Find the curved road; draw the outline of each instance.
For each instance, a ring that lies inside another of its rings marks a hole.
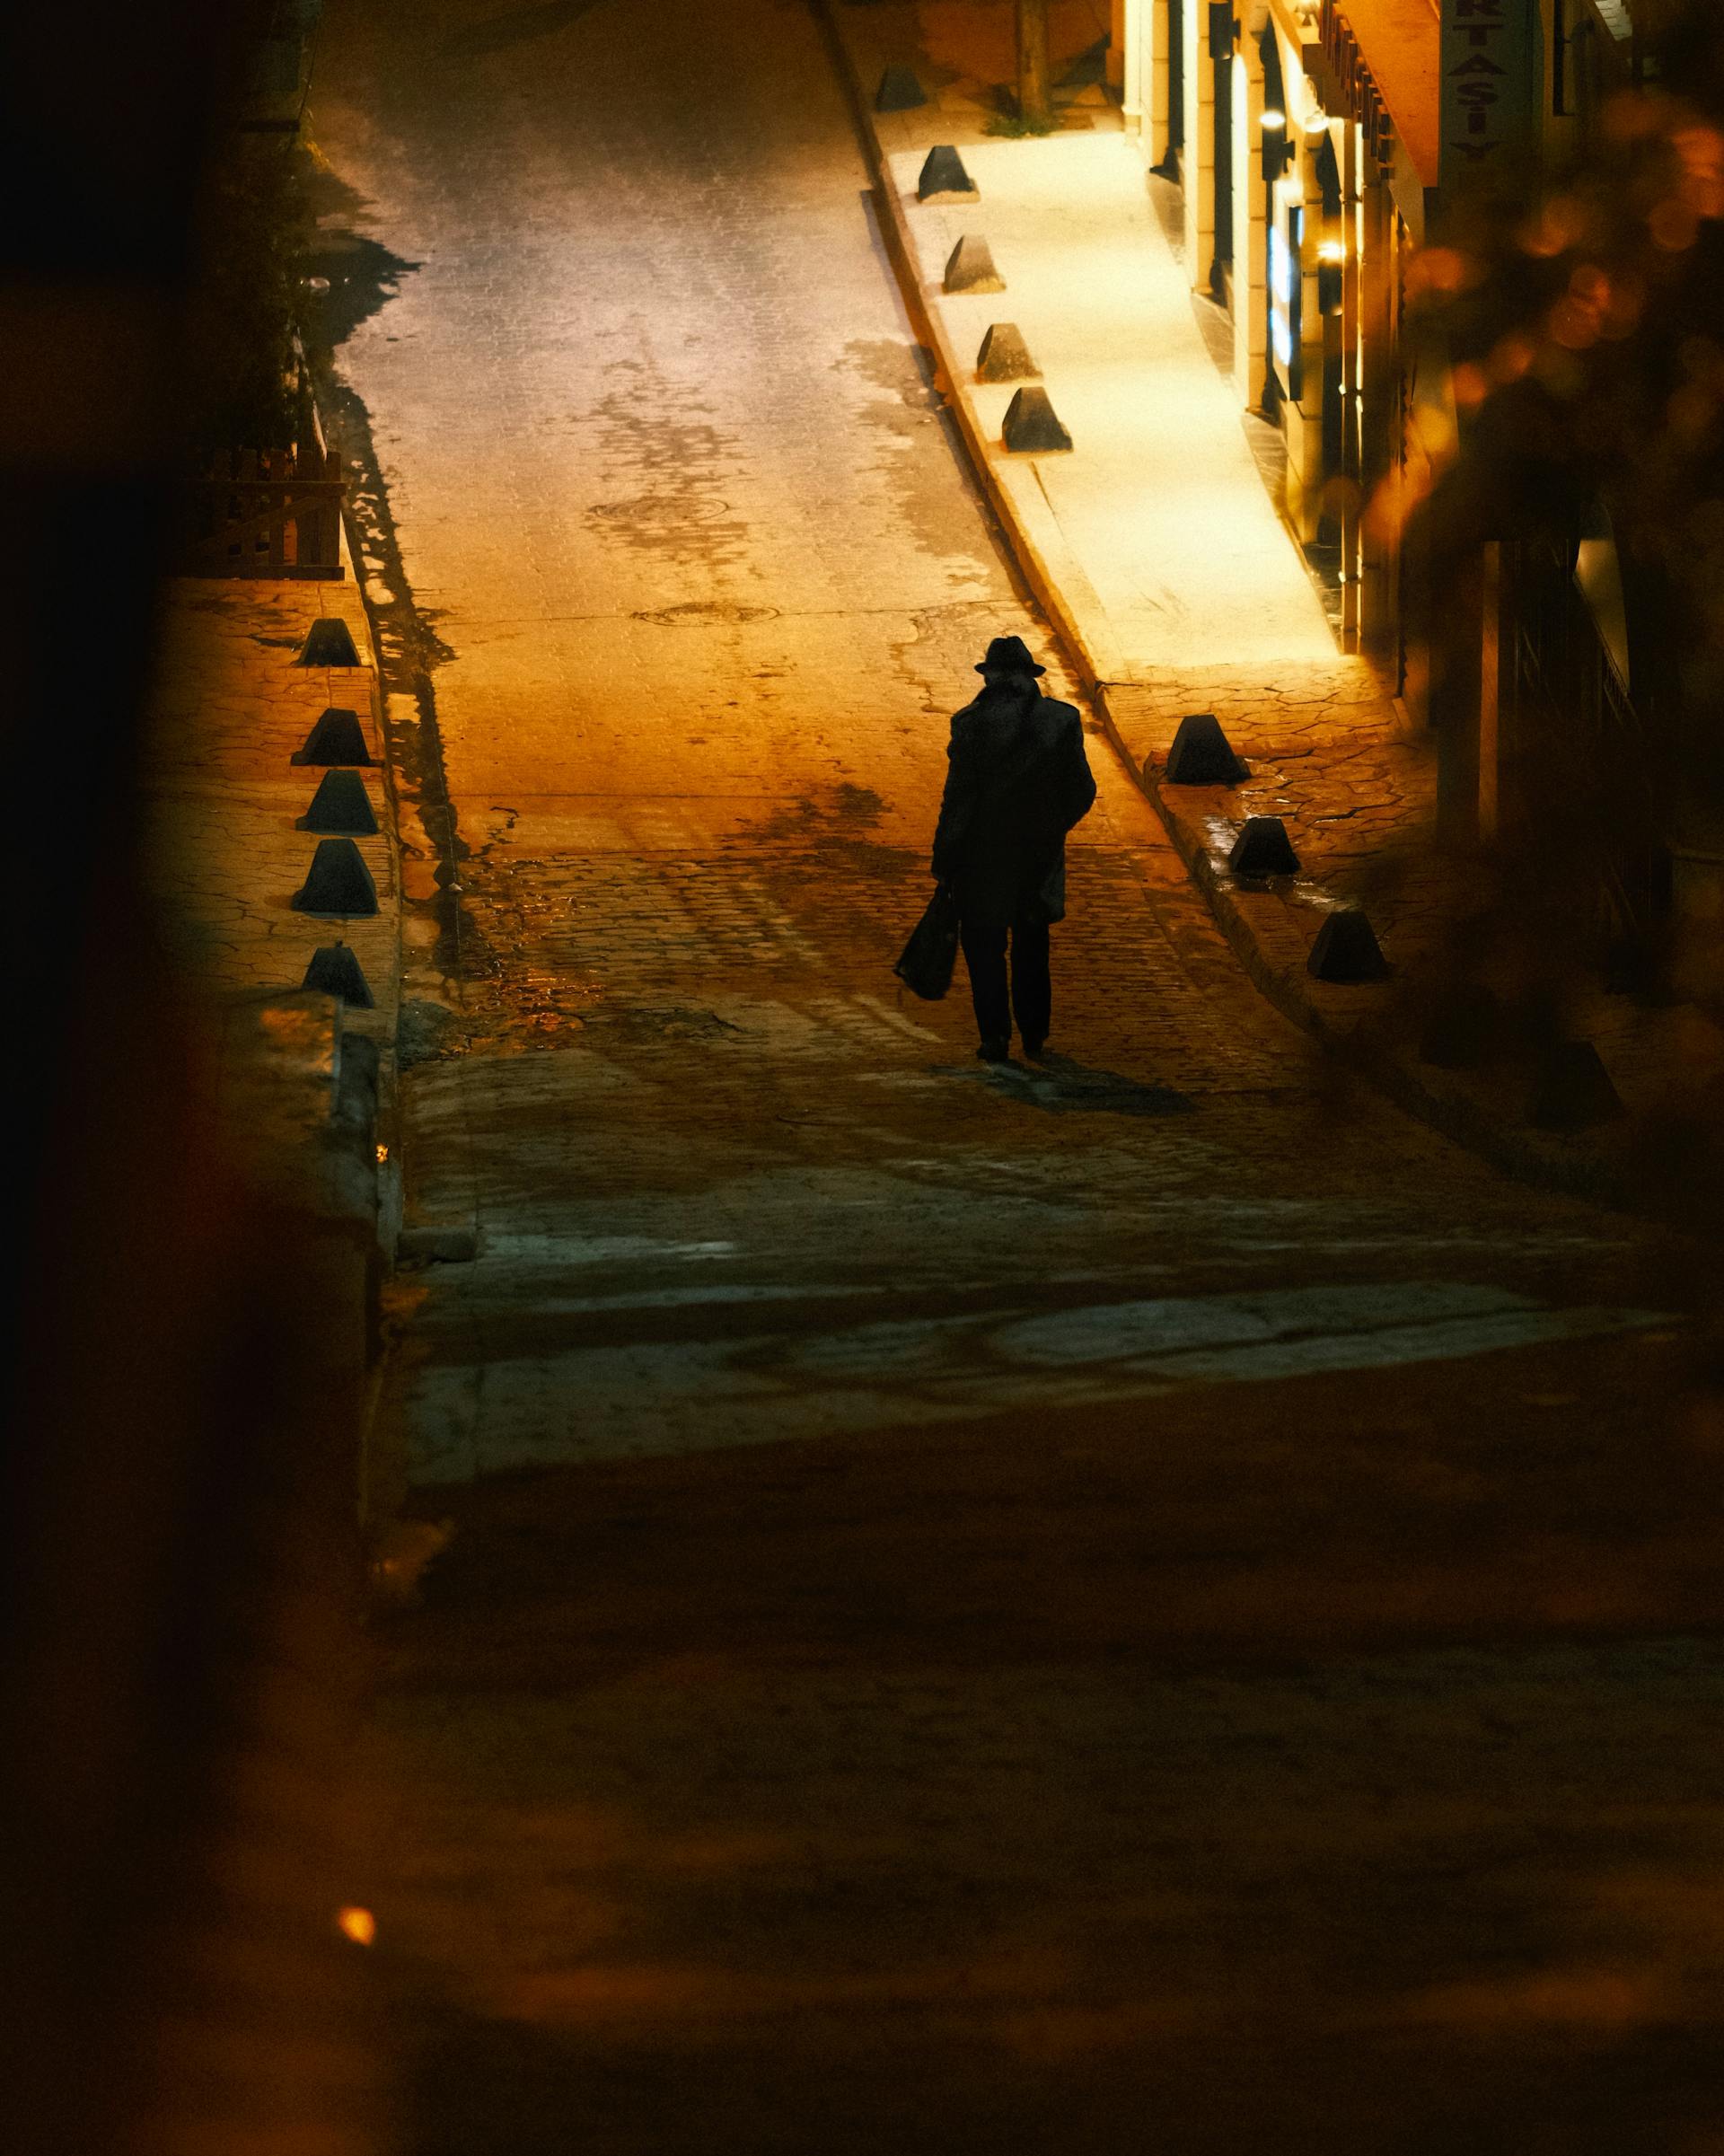
[[[430,2152],[1072,2151],[1690,2149],[1722,2092],[1704,2021],[1724,1971],[1706,1721],[1720,1693],[1704,1550],[1707,1428],[1684,1393],[1692,1260],[1630,1224],[1517,1187],[1334,1078],[1243,981],[1130,780],[1092,737],[1101,799],[1073,845],[1070,920],[1056,936],[1055,1060],[980,1067],[962,991],[933,1008],[900,998],[888,966],[919,904],[948,717],[988,637],[1016,630],[1061,672],[959,464],[876,242],[861,160],[818,22],[796,0],[556,0],[496,12],[469,0],[330,0],[312,101],[345,444],[375,468],[369,516],[407,827],[411,1040],[402,1136],[417,1220],[479,1236],[479,1258],[401,1277],[385,1427],[415,1512],[455,1523],[418,1607],[387,1628],[383,1694],[362,1754],[383,1827],[368,1882],[400,2031],[409,2146]]]

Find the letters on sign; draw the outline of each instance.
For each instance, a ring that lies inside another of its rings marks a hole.
[[[1530,136],[1536,123],[1541,49],[1536,0],[1441,0],[1440,90],[1441,181],[1448,184],[1466,170],[1484,163],[1508,146]]]

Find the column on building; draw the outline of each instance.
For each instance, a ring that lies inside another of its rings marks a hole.
[[[1236,36],[1232,58],[1231,211],[1233,230],[1229,297],[1235,329],[1235,386],[1240,403],[1246,408],[1261,407],[1268,378],[1267,242],[1269,184],[1263,179],[1264,110],[1280,110],[1267,101],[1261,33]]]
[[[1186,269],[1195,289],[1228,309],[1234,322],[1234,383],[1241,408],[1274,418],[1287,439],[1288,520],[1298,539],[1340,575],[1343,630],[1349,648],[1371,648],[1403,680],[1396,495],[1403,476],[1404,386],[1399,339],[1399,297],[1404,258],[1415,239],[1399,204],[1420,202],[1421,174],[1404,148],[1345,10],[1364,14],[1369,34],[1401,64],[1388,30],[1400,27],[1408,0],[1119,0],[1124,110],[1148,166],[1182,185]]]
[[[1186,82],[1196,23],[1208,0],[1113,0],[1113,64],[1117,57],[1122,118],[1127,134],[1136,139],[1148,167],[1165,177],[1183,184],[1186,177],[1184,148],[1187,137]]]

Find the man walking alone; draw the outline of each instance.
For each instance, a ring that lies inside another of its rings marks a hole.
[[[1045,1047],[1051,1018],[1049,926],[1065,916],[1064,838],[1093,805],[1096,789],[1086,762],[1080,717],[1074,707],[1042,696],[1036,681],[1044,672],[1018,637],[994,638],[976,671],[984,677],[981,693],[952,718],[949,766],[933,848],[932,873],[954,890],[981,1041],[977,1054],[989,1062],[1007,1059],[1014,1015],[1026,1055],[1038,1056]]]

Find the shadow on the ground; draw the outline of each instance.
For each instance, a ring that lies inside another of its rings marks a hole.
[[[1084,2151],[1084,2156],[1134,2156],[1151,2145],[1186,2156],[1236,2156],[1266,2146],[1299,2156],[1498,2156],[1535,2148],[1575,2156],[1669,2156],[1708,2149],[1721,2086],[1716,2046],[1704,2027],[1442,2031],[1312,2028],[1296,2007],[1280,2020],[1190,2028],[1172,1998],[1140,2020],[1095,2001],[1074,2011],[1047,2003],[1002,2014],[1003,2030],[962,2030],[950,2009],[866,2032],[827,1999],[804,2015],[690,2028],[609,2026],[603,2005],[585,2028],[562,2029],[480,2016],[438,2001],[404,2007],[396,2043],[405,2061],[403,2156],[564,2156],[573,2147],[602,2148],[607,2156],[948,2156],[954,2149],[986,2149],[995,2156]]]
[[[599,0],[539,0],[539,4],[515,7],[453,35],[441,47],[441,57],[450,59],[479,57],[551,35],[568,27],[599,4]]]
[[[983,1075],[997,1090],[1051,1113],[1105,1113],[1138,1117],[1157,1117],[1194,1112],[1196,1103],[1174,1088],[1137,1080],[1106,1069],[1091,1067],[1051,1051],[1033,1064],[1012,1061],[984,1067]]]
[[[319,235],[319,243],[303,259],[302,270],[305,277],[326,279],[327,290],[310,286],[312,319],[307,325],[310,341],[330,350],[339,348],[364,323],[398,295],[401,277],[422,267],[419,263],[396,255],[380,242],[356,233],[323,231]]]
[[[928,1428],[923,1424],[493,1476],[470,1489],[431,1487],[425,1507],[458,1523],[410,1624],[384,1642],[396,1669],[475,1685],[525,1683],[561,1690],[687,1651],[844,1667],[1129,1656],[1280,1659],[1336,1649],[1718,1626],[1709,1458],[1695,1450],[1679,1406],[1690,1350],[1665,1344],[1561,1342],[1511,1350],[1476,1361],[1336,1373],[1164,1397],[1044,1403]],[[1505,1412],[1518,1420],[1512,1445],[1500,1435]],[[1036,1592],[1021,1591],[1033,1556]]]

